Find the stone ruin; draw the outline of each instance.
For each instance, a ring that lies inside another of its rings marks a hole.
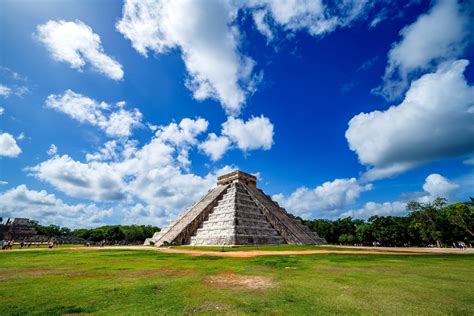
[[[157,246],[170,245],[221,246],[244,245],[272,245],[282,244],[311,245],[327,243],[326,241],[313,232],[298,219],[281,207],[262,191],[256,187],[256,177],[240,171],[235,171],[228,174],[218,177],[217,187],[211,190],[203,197],[187,210],[176,220],[172,222],[160,232],[155,233],[153,237],[146,239],[144,244]]]
[[[0,218],[0,240],[9,240],[13,239],[18,240],[23,240],[38,235],[36,230],[27,218],[16,218],[13,220],[9,219],[3,224],[3,218]]]

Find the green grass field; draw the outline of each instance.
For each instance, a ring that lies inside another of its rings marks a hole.
[[[104,315],[129,314],[159,315],[172,314],[240,314],[291,315],[344,313],[351,314],[421,314],[426,315],[449,314],[472,315],[474,311],[474,255],[355,255],[329,254],[286,256],[266,256],[251,258],[196,257],[185,255],[159,253],[155,251],[121,250],[84,250],[31,251],[27,252],[0,252],[0,315],[25,315],[100,314]]]

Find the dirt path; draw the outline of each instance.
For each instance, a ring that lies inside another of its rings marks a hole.
[[[341,250],[296,250],[280,251],[260,250],[238,251],[227,251],[223,252],[215,251],[195,250],[189,249],[165,248],[160,248],[159,251],[166,253],[171,253],[188,254],[194,256],[218,256],[223,257],[246,258],[259,256],[278,255],[297,255],[320,254],[355,254],[364,255],[366,254],[371,255],[375,254],[392,255],[417,255],[422,253],[408,252],[401,252],[379,251],[373,251]]]
[[[341,246],[342,250],[332,249],[296,250],[277,251],[271,250],[251,250],[235,251],[227,250],[223,252],[217,251],[197,250],[191,249],[169,248],[158,248],[147,246],[118,246],[96,247],[77,247],[62,247],[50,249],[46,248],[30,248],[16,249],[5,251],[0,251],[0,253],[5,252],[51,251],[70,250],[88,250],[92,251],[109,250],[136,250],[157,251],[165,253],[169,253],[186,254],[194,256],[218,256],[223,257],[246,258],[269,255],[290,255],[325,254],[343,254],[366,255],[417,255],[429,253],[439,253],[474,254],[474,249],[468,249],[464,250],[449,248],[421,248],[409,247],[405,248],[387,247],[353,247]],[[347,248],[352,248],[355,250],[347,250]],[[338,246],[327,246],[332,248]]]

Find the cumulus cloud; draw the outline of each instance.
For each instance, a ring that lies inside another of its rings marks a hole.
[[[74,119],[82,123],[86,122],[102,129],[108,136],[125,137],[129,137],[132,133],[132,129],[141,126],[142,115],[140,111],[135,108],[130,111],[123,109],[123,105],[112,105],[104,102],[100,102],[70,90],[66,90],[64,94],[56,94],[49,95],[45,103],[47,107],[51,108],[64,113]]]
[[[29,169],[37,178],[49,182],[57,189],[73,197],[89,199],[96,201],[118,201],[126,199],[126,191],[123,189],[124,181],[121,174],[112,166],[108,164],[95,162],[85,163],[73,160],[68,154],[62,156],[55,156],[48,160],[43,162],[36,166]]]
[[[333,218],[337,216],[342,208],[353,203],[357,200],[361,193],[368,191],[372,189],[372,184],[361,184],[354,177],[349,179],[337,179],[323,183],[323,184],[313,189],[304,187],[300,187],[289,196],[281,194],[274,195],[272,198],[287,209],[290,212],[306,218]]]
[[[216,161],[222,158],[222,157],[229,148],[232,142],[227,137],[223,136],[218,136],[214,133],[210,133],[205,141],[200,144],[199,147],[201,150],[211,158],[211,160]]]
[[[273,144],[273,125],[270,120],[262,115],[259,117],[253,117],[246,121],[232,117],[228,117],[227,121],[222,124],[221,136],[218,136],[214,133],[210,133],[205,141],[204,141],[199,145],[199,149],[207,155],[214,161],[220,160],[227,150],[235,147],[245,152],[258,149],[269,150]]]
[[[413,82],[401,104],[391,107],[385,111],[378,111],[358,114],[350,120],[346,135],[350,148],[357,153],[361,163],[373,167],[365,173],[364,178],[369,180],[382,178],[394,175],[431,161],[451,157],[463,156],[473,152],[474,146],[474,87],[466,82],[463,73],[468,64],[466,59],[441,64],[435,73],[427,74]]]
[[[127,159],[133,156],[137,150],[137,141],[133,140],[111,140],[106,142],[97,152],[93,153],[86,153],[86,161],[117,161],[123,159]]]
[[[6,217],[24,217],[38,220],[43,224],[54,224],[74,228],[99,226],[103,224],[103,220],[112,215],[112,209],[103,209],[94,204],[79,204],[73,205],[67,204],[53,194],[50,194],[43,190],[41,191],[31,190],[25,185],[20,185],[15,188],[0,193],[0,212]]]
[[[11,89],[8,87],[4,85],[0,84],[0,96],[7,98],[11,93]]]
[[[226,136],[235,143],[238,148],[244,151],[258,149],[269,150],[273,144],[273,137],[274,133],[273,129],[273,125],[270,120],[262,115],[258,117],[253,117],[245,122],[241,119],[237,119],[233,117],[229,117],[227,121],[222,126],[222,134]]]
[[[0,107],[0,116],[4,114],[5,110],[3,107]]]
[[[190,147],[195,145],[198,143],[197,136],[206,131],[208,126],[208,121],[202,118],[198,118],[195,120],[187,118],[183,118],[179,124],[173,122],[166,126],[159,126],[156,132],[156,137],[164,143],[167,143],[172,145],[179,150],[178,161],[185,167],[190,165],[190,162],[188,158],[188,152]]]
[[[370,201],[364,204],[362,208],[347,211],[339,215],[340,218],[350,217],[363,219],[367,219],[374,215],[383,216],[403,216],[407,214],[406,207],[407,203],[399,201],[379,203]]]
[[[462,53],[467,43],[470,25],[467,10],[463,9],[460,3],[455,0],[438,0],[428,13],[422,15],[412,24],[404,28],[400,32],[402,38],[399,42],[394,44],[388,55],[388,63],[383,80],[383,85],[374,91],[382,95],[388,99],[394,99],[400,96],[407,87],[409,80],[411,74],[431,66],[445,60],[459,57]]]
[[[48,155],[52,156],[56,154],[58,150],[56,145],[55,144],[51,144],[47,152]]]
[[[162,54],[176,48],[180,49],[189,77],[185,85],[193,92],[195,98],[199,100],[210,98],[218,100],[229,115],[238,115],[248,96],[253,93],[261,77],[261,73],[255,73],[255,61],[241,52],[240,48],[241,38],[238,19],[239,11],[248,12],[252,18],[258,30],[270,41],[274,38],[274,28],[280,28],[287,32],[306,31],[313,36],[321,36],[333,31],[339,27],[346,27],[365,16],[374,7],[371,1],[347,1],[324,3],[320,0],[273,1],[266,0],[234,1],[203,0],[193,1],[147,1],[127,0],[123,7],[122,18],[116,25],[117,30],[130,40],[133,46],[140,54],[147,56],[149,52],[156,54]]]
[[[452,198],[454,193],[460,186],[439,174],[431,174],[425,179],[425,183],[423,185],[423,189],[426,194],[418,199],[421,202],[430,202],[436,198],[436,197],[440,197],[448,199]]]
[[[1,133],[0,136],[0,156],[13,157],[17,157],[22,151],[18,145],[17,144],[15,139],[11,134],[7,133]]]
[[[438,174],[431,174],[427,176],[423,185],[423,192],[415,192],[404,194],[405,198],[400,201],[395,201],[379,203],[371,201],[366,203],[360,208],[347,211],[340,214],[339,217],[342,218],[350,216],[356,218],[367,219],[374,215],[385,216],[403,216],[407,214],[407,201],[416,201],[422,203],[431,203],[435,198],[440,197],[450,200],[455,192],[460,188],[460,185]]]
[[[345,1],[329,3],[324,3],[320,0],[305,0],[283,1],[261,0],[254,0],[244,4],[248,7],[257,9],[257,17],[253,16],[258,30],[270,40],[271,29],[269,23],[264,21],[263,17],[267,16],[271,18],[274,25],[281,27],[287,31],[296,32],[294,31],[306,30],[311,36],[320,36],[334,31],[336,28],[349,26],[353,22],[363,17],[371,9],[373,4],[369,1]]]
[[[88,63],[95,70],[114,80],[118,80],[122,79],[124,74],[122,69],[122,65],[113,58],[104,53],[100,37],[99,35],[93,32],[92,28],[80,21],[69,22],[61,20],[57,21],[50,20],[46,24],[38,25],[36,36],[47,48],[55,60],[67,63],[74,69],[80,70]]]
[[[148,143],[139,148],[137,142],[120,139],[106,142],[103,147],[94,153],[86,154],[86,162],[74,159],[68,155],[56,155],[47,160],[27,169],[31,175],[54,186],[58,190],[72,197],[88,199],[98,202],[113,202],[118,203],[125,214],[133,205],[142,204],[150,215],[147,219],[156,218],[150,223],[161,224],[166,220],[176,216],[206,193],[208,189],[214,186],[217,177],[221,172],[230,171],[230,166],[219,170],[214,170],[203,176],[190,173],[185,167],[180,159],[183,149],[187,146],[197,146],[196,135],[207,128],[207,121],[199,118],[195,120],[188,119],[182,120],[179,124],[173,123],[167,126],[160,126],[157,132]]]
[[[197,136],[202,133],[206,131],[208,126],[208,121],[202,118],[198,118],[195,120],[187,118],[183,118],[178,125],[173,122],[166,126],[159,126],[156,135],[160,139],[165,142],[168,142],[177,146],[178,147],[185,147],[191,145],[195,145],[197,142]]]
[[[166,53],[175,48],[179,48],[189,76],[185,85],[190,89],[197,100],[203,100],[209,98],[218,100],[229,114],[238,114],[245,101],[247,95],[253,91],[255,85],[253,72],[254,62],[251,58],[239,53],[240,34],[238,28],[233,25],[237,12],[236,8],[228,1],[209,1],[205,0],[191,1],[143,1],[129,0],[124,3],[122,19],[116,25],[118,31],[131,41],[133,46],[140,54],[147,56],[149,51],[158,54]]]

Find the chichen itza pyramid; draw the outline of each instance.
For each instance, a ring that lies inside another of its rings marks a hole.
[[[290,244],[309,245],[326,243],[326,241],[313,232],[294,216],[288,213],[261,190],[256,187],[256,177],[240,171],[235,171],[228,174],[218,177],[217,187],[211,190],[202,198],[181,215],[178,219],[159,232],[155,233],[153,237],[146,240],[145,245],[154,245],[158,247],[164,245],[203,245],[208,246],[284,244]]]

